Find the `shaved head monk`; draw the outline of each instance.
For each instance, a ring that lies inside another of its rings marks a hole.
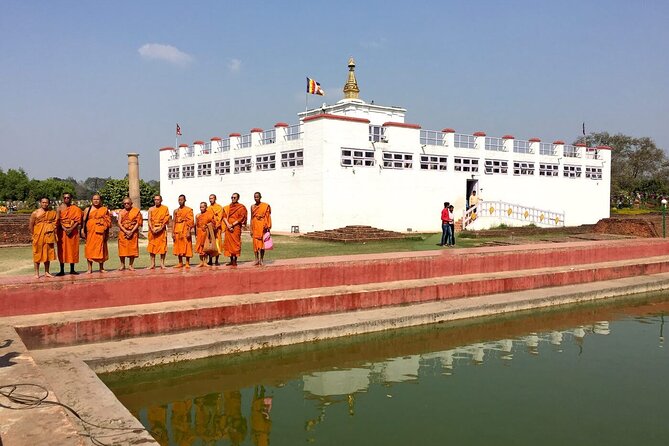
[[[53,277],[49,271],[51,261],[55,259],[56,230],[59,223],[57,212],[50,209],[50,201],[47,197],[40,200],[40,207],[31,214],[29,222],[29,229],[32,235],[32,243],[33,259],[36,278],[39,278],[39,267],[40,263],[44,263],[45,277]]]
[[[72,194],[68,192],[63,194],[63,201],[59,208],[59,222],[57,233],[58,237],[57,244],[58,257],[60,265],[60,271],[57,276],[65,276],[65,264],[69,262],[70,268],[70,274],[76,275],[75,264],[79,262],[80,238],[79,234],[83,215],[82,210],[77,206],[72,204]]]
[[[213,223],[214,215],[208,207],[206,202],[200,202],[200,213],[196,219],[196,242],[195,251],[199,254],[200,262],[198,267],[206,267],[206,257],[208,254],[205,249],[205,245],[209,242],[210,247],[216,243],[215,232],[213,228]]]
[[[255,203],[251,207],[250,231],[253,243],[253,247],[255,258],[255,265],[263,265],[265,251],[263,235],[270,230],[272,225],[271,216],[271,209],[269,204],[261,202],[261,196],[260,192],[254,192],[254,199]]]
[[[128,197],[123,198],[123,209],[119,211],[118,218],[118,225],[119,229],[118,240],[118,253],[121,264],[121,271],[126,269],[125,259],[128,258],[129,265],[128,268],[130,271],[134,271],[134,261],[139,255],[139,248],[138,244],[140,231],[143,223],[143,219],[140,210],[133,206],[133,201]]]
[[[105,272],[104,263],[109,257],[107,244],[109,232],[111,225],[111,215],[107,207],[102,205],[102,198],[98,193],[92,196],[92,204],[84,210],[84,219],[83,228],[86,241],[85,246],[85,255],[88,263],[87,272],[92,273],[93,262],[99,263],[99,272]]]
[[[239,203],[239,193],[233,193],[231,197],[231,203],[224,207],[224,222],[227,229],[224,240],[224,250],[225,256],[230,257],[230,262],[225,265],[230,266],[237,266],[237,260],[241,253],[241,244],[242,226],[246,225],[247,217],[247,210],[245,206]]]
[[[222,227],[223,223],[224,215],[224,208],[216,202],[217,198],[215,194],[209,195],[209,200],[210,204],[209,209],[213,215],[212,225],[213,223],[216,239],[216,245],[219,251],[219,255],[211,256],[208,264],[211,266],[212,264],[212,260],[215,260],[214,266],[219,266],[219,256],[223,249]]]
[[[150,265],[149,269],[155,269],[155,259],[156,255],[160,255],[161,269],[165,269],[165,259],[167,251],[167,226],[170,220],[170,216],[168,208],[162,204],[162,196],[156,195],[154,198],[154,206],[151,207],[148,212],[149,228],[147,249],[150,255]]]
[[[194,226],[194,219],[193,210],[189,207],[185,206],[186,198],[183,194],[178,196],[178,207],[174,212],[172,223],[173,249],[173,254],[178,257],[178,263],[174,268],[190,268],[190,259],[193,255],[192,242],[192,229]]]

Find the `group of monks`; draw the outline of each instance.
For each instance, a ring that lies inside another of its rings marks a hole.
[[[222,206],[217,203],[215,194],[209,195],[209,205],[205,202],[200,203],[200,212],[195,219],[193,210],[185,205],[187,198],[183,195],[178,196],[178,206],[171,216],[160,195],[153,196],[154,205],[148,211],[148,250],[150,257],[150,269],[156,268],[156,256],[160,256],[160,268],[164,270],[167,251],[168,228],[171,224],[173,243],[173,254],[179,259],[175,268],[190,268],[190,260],[193,255],[192,233],[195,229],[195,248],[200,260],[199,267],[218,266],[221,253],[231,260],[225,265],[236,266],[241,252],[242,227],[246,225],[248,217],[247,208],[239,202],[239,193],[233,193],[230,205]],[[72,194],[65,193],[58,210],[51,210],[49,198],[42,198],[38,209],[31,214],[29,226],[32,234],[33,259],[36,277],[39,278],[39,265],[44,262],[45,277],[54,277],[50,272],[50,262],[56,259],[56,247],[61,270],[56,276],[65,275],[65,264],[70,263],[70,274],[78,274],[75,270],[75,264],[79,262],[79,247],[81,238],[85,240],[85,255],[88,265],[87,272],[92,273],[94,263],[98,263],[100,272],[104,272],[104,263],[109,258],[107,242],[112,224],[111,212],[103,205],[101,195],[95,194],[92,198],[92,204],[83,211],[72,203]],[[118,213],[118,252],[122,270],[126,270],[126,257],[129,270],[134,270],[134,261],[139,255],[139,234],[142,229],[143,218],[139,209],[134,207],[131,199],[127,196],[123,201],[123,208]],[[271,207],[266,203],[261,202],[261,194],[256,191],[251,209],[250,229],[255,257],[255,265],[263,265],[265,250],[265,237],[271,228]]]

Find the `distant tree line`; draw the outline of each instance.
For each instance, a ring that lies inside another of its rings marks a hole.
[[[611,206],[616,207],[628,207],[634,204],[637,200],[645,205],[658,206],[662,197],[669,197],[669,159],[664,151],[649,137],[633,137],[621,134],[610,134],[606,132],[597,132],[580,138],[574,143],[584,143],[591,147],[603,145],[612,147],[611,162]]]
[[[54,177],[48,178],[44,180],[30,179],[23,169],[8,169],[6,172],[0,168],[0,202],[10,203],[15,202],[23,203],[28,208],[36,209],[38,200],[44,196],[56,202],[60,202],[63,193],[68,192],[72,194],[75,200],[89,201],[94,193],[100,193],[106,205],[113,209],[122,207],[122,199],[128,195],[128,178],[118,179],[94,177],[90,177],[83,181],[78,181],[71,177],[65,179]],[[140,179],[141,208],[147,208],[153,205],[153,196],[159,193],[159,182],[153,180],[146,182]]]

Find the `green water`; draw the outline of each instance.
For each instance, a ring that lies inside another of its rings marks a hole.
[[[646,297],[639,299],[569,309],[414,328],[195,361],[176,365],[100,376],[162,445],[481,445],[668,445],[669,437],[669,347],[663,347],[664,313],[669,314],[669,297]]]

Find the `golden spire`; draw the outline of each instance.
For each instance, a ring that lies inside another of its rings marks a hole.
[[[359,89],[355,75],[354,71],[355,67],[355,60],[351,57],[348,62],[349,72],[347,81],[343,89],[345,99],[359,99]]]

